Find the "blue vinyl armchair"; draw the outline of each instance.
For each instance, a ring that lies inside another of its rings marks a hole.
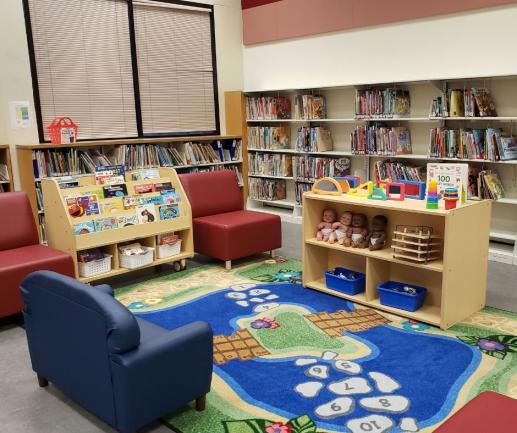
[[[46,386],[50,381],[77,402],[122,433],[131,433],[162,416],[183,406],[190,401],[196,400],[196,410],[204,410],[205,397],[211,388],[213,339],[211,327],[206,322],[197,322],[169,331],[134,316],[114,298],[112,288],[107,285],[92,287],[71,278],[48,271],[39,271],[31,274],[21,282],[21,289],[25,306],[23,311],[33,370],[37,373],[40,386]]]

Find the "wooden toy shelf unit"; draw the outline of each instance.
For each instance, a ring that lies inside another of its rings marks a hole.
[[[134,194],[135,185],[158,182],[171,182],[172,186],[180,197],[179,208],[179,216],[175,218],[133,225],[96,232],[78,235],[74,235],[73,224],[92,218],[88,217],[73,218],[69,213],[63,197],[78,195],[82,192],[100,186],[95,184],[95,175],[80,177],[78,188],[60,189],[58,181],[54,179],[43,179],[42,184],[44,205],[46,218],[48,241],[49,245],[60,250],[70,253],[74,259],[76,270],[76,277],[85,282],[106,278],[143,268],[130,269],[119,267],[119,256],[118,245],[127,243],[138,242],[142,245],[154,248],[153,261],[143,267],[150,267],[170,262],[181,261],[194,256],[191,208],[176,171],[169,168],[159,168],[160,179],[130,181],[131,173],[126,172],[126,183],[128,194]],[[89,277],[79,277],[76,252],[100,247],[104,253],[112,256],[111,271]],[[158,234],[175,232],[181,240],[181,252],[177,255],[161,259],[157,258],[156,238]],[[125,215],[122,209],[119,214],[99,215],[99,217]]]
[[[446,329],[484,307],[486,290],[487,263],[491,209],[491,201],[471,201],[453,210],[438,209],[434,210],[426,209],[425,201],[416,200],[394,201],[375,201],[360,197],[336,196],[305,193],[303,199],[303,285],[310,288],[391,313],[431,324]],[[334,208],[339,216],[344,210],[367,215],[369,221],[376,215],[385,215],[388,220],[386,248],[376,251],[347,247],[316,240],[316,227],[321,221],[323,209]],[[394,258],[391,247],[393,232],[398,225],[426,226],[431,227],[434,234],[441,238],[440,258],[425,264]],[[426,287],[427,293],[423,306],[416,311],[410,312],[380,304],[377,286],[391,280]],[[324,275],[325,271],[341,267],[366,274],[366,287],[364,292],[352,296],[326,287]]]

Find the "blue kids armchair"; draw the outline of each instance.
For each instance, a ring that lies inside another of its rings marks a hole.
[[[204,410],[205,397],[211,388],[213,339],[211,327],[206,322],[197,322],[169,331],[134,316],[114,298],[112,288],[107,285],[92,287],[71,278],[49,271],[39,271],[31,274],[21,282],[22,295],[25,305],[23,311],[32,366],[37,375],[40,386],[47,386],[50,381],[77,402],[122,433],[131,433],[158,418],[185,405],[189,401],[196,400],[196,410]]]

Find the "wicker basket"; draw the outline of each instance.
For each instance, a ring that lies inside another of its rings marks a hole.
[[[88,262],[78,262],[79,274],[82,277],[89,277],[104,273],[111,271],[111,261],[112,255],[105,254],[103,259],[96,260]]]
[[[141,247],[147,251],[143,254],[133,255],[126,255],[120,254],[119,259],[120,267],[126,268],[128,269],[132,269],[148,265],[153,262],[153,254],[154,248],[148,247]]]
[[[161,259],[174,256],[180,254],[181,250],[181,238],[174,243],[175,244],[158,245],[157,250],[157,259]]]

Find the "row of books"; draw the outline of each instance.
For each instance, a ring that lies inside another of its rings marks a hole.
[[[249,153],[249,168],[250,174],[272,176],[277,176],[288,177],[292,176],[292,158],[290,155],[282,154]]]
[[[410,94],[408,90],[397,89],[393,88],[380,89],[376,88],[356,90],[356,117],[379,116],[385,116],[389,117],[398,116],[408,116],[410,113]]]
[[[296,150],[304,152],[320,152],[332,150],[333,146],[331,131],[327,128],[317,126],[319,127],[302,127],[298,129],[296,141]]]
[[[375,180],[388,180],[393,181],[397,179],[417,181],[424,181],[426,168],[425,166],[415,166],[403,162],[397,161],[384,160],[375,162]]]
[[[255,97],[246,97],[246,111],[247,119],[258,120],[264,120],[287,119],[291,118],[291,106],[290,101],[287,97],[281,96],[259,96]]]
[[[8,168],[6,164],[0,164],[0,182],[9,182],[9,175]]]
[[[350,134],[351,150],[353,154],[393,155],[412,154],[412,149],[410,133],[408,127],[388,127],[374,124],[367,126],[357,126],[355,130]]]
[[[430,132],[429,148],[428,153],[431,157],[444,157],[464,159],[476,159],[493,161],[517,159],[517,140],[515,137],[506,135],[501,128],[472,129],[468,128],[455,129],[441,128],[432,128]]]
[[[286,180],[276,180],[256,178],[249,178],[249,194],[250,198],[258,200],[268,200],[266,201],[284,200],[286,197]]]
[[[286,149],[290,147],[290,133],[291,135],[290,127],[280,126],[281,127],[273,126],[259,126],[255,127],[248,127],[248,145],[250,148],[263,149],[270,149],[275,150],[282,149]]]
[[[233,165],[229,166],[217,165],[219,166],[199,167],[189,168],[188,171],[189,173],[206,172],[220,171],[227,170],[232,171],[235,175],[239,186],[243,186],[243,179],[242,175],[237,166]]]
[[[312,185],[312,183],[306,183],[308,182],[300,183],[302,182],[298,182],[296,183],[295,184],[295,198],[296,204],[300,205],[302,204],[303,194],[306,192],[311,191]]]
[[[33,165],[35,178],[67,176],[95,172],[95,167],[113,164],[120,164],[130,169],[136,169],[144,167],[179,167],[199,164],[229,162],[240,160],[242,156],[242,147],[241,140],[234,140],[230,142],[196,143],[192,142],[175,145],[142,144],[136,145],[124,145],[116,146],[107,153],[103,153],[98,149],[80,149],[74,148],[37,150],[33,151]]]
[[[430,110],[430,117],[493,117],[497,116],[496,107],[489,90],[484,87],[471,87],[473,88],[455,89],[450,89],[446,92],[443,92],[442,95],[432,100]]]
[[[303,156],[299,157],[293,157],[293,175],[295,180],[306,181],[313,181],[316,179],[324,177],[341,177],[349,174],[351,162],[349,158],[323,158],[307,156]]]
[[[324,119],[327,117],[326,108],[326,104],[325,97],[320,95],[317,96],[308,94],[299,94],[294,96],[294,119]]]
[[[499,199],[504,198],[505,194],[504,188],[498,173],[494,170],[480,169],[476,167],[469,167],[468,192],[469,198],[488,199],[498,200]]]

